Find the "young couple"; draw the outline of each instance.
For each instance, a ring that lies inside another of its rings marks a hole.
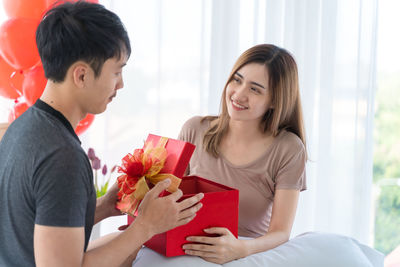
[[[105,196],[96,200],[90,163],[74,130],[78,123],[87,113],[98,114],[103,112],[123,86],[122,70],[132,52],[128,35],[119,17],[99,4],[81,2],[65,3],[50,10],[41,21],[36,34],[37,45],[48,82],[42,96],[33,106],[10,125],[0,144],[0,244],[7,244],[0,251],[0,266],[130,266],[142,244],[155,235],[191,221],[201,207],[202,192],[181,202],[176,201],[183,195],[180,190],[166,197],[157,197],[169,184],[169,180],[157,184],[142,201],[137,219],[123,232],[112,234],[89,243],[92,226],[105,218],[120,214],[115,208],[118,187],[114,185]],[[287,51],[272,45],[258,45],[244,52],[236,62],[225,86],[222,98],[222,110],[220,116],[197,117],[190,119],[183,127],[179,138],[195,144],[197,148],[190,162],[188,174],[201,176],[238,189],[240,193],[239,216],[239,235],[254,238],[249,240],[236,239],[226,228],[206,228],[205,233],[215,233],[217,237],[187,237],[192,242],[183,246],[186,254],[198,256],[210,262],[223,263],[276,247],[289,239],[300,191],[305,189],[305,164],[307,159],[296,63]]]

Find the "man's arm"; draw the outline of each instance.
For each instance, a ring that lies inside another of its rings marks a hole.
[[[35,225],[35,235],[34,240],[36,266],[119,266],[131,255],[139,250],[144,242],[150,238],[149,232],[140,227],[131,227],[113,238],[103,245],[83,253],[84,235],[84,227],[55,227]]]
[[[204,194],[199,194],[193,197],[178,203],[177,201],[183,195],[180,190],[172,194],[165,197],[158,197],[161,192],[168,187],[170,181],[166,180],[157,184],[152,190],[147,193],[140,206],[138,216],[132,224],[123,232],[114,238],[102,245],[89,250],[85,253],[83,252],[84,240],[84,227],[53,227],[49,226],[35,225],[34,239],[35,261],[37,266],[94,266],[98,267],[105,266],[119,266],[136,251],[149,239],[154,235],[187,223],[195,217],[196,213],[201,207],[201,203],[198,203]]]

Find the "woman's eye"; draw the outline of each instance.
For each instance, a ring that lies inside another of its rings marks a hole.
[[[260,93],[260,90],[257,88],[251,87],[251,91],[255,92],[256,93]]]

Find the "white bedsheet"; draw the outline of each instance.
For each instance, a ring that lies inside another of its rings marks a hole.
[[[308,232],[293,238],[284,244],[271,250],[265,252],[254,254],[245,258],[237,260],[221,265],[207,262],[198,257],[188,256],[182,256],[167,258],[145,247],[141,249],[132,267],[151,267],[155,266],[178,267],[259,267],[317,267],[383,267],[384,255],[376,250],[362,244],[352,238],[340,235],[326,233],[312,232]]]

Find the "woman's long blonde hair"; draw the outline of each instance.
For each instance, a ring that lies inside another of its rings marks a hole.
[[[260,126],[261,131],[265,133],[269,132],[275,137],[283,130],[289,131],[297,135],[306,147],[305,134],[299,88],[297,64],[294,59],[288,51],[270,44],[259,44],[245,51],[238,59],[234,65],[224,88],[221,100],[221,112],[219,116],[206,116],[201,121],[208,120],[212,121],[216,120],[204,134],[203,145],[206,151],[217,157],[219,153],[218,148],[222,139],[228,131],[230,117],[227,110],[226,97],[226,90],[227,86],[232,80],[236,72],[245,65],[251,63],[263,64],[268,72],[269,78],[268,90],[271,90],[271,104],[273,108],[266,111],[261,121]]]

